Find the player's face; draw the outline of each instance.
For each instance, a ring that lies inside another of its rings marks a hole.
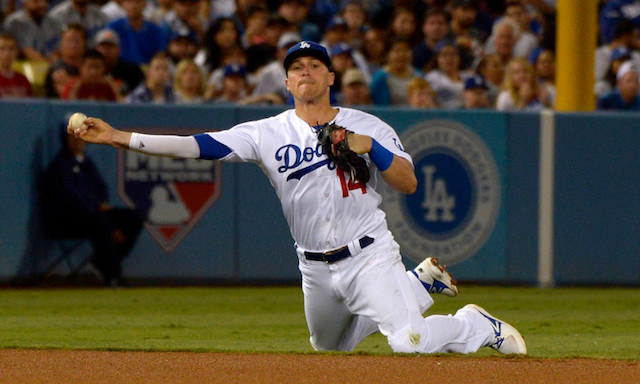
[[[293,62],[290,66],[287,75],[286,84],[288,89],[296,100],[310,101],[328,95],[330,86],[334,84],[335,74],[329,71],[326,65],[321,61],[312,57],[300,57]]]

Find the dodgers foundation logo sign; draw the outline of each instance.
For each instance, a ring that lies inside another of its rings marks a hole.
[[[120,150],[118,161],[118,194],[129,207],[134,208],[145,218],[145,227],[166,252],[172,252],[217,199],[220,193],[221,179],[221,163],[216,161],[193,159],[175,159],[166,157],[150,156],[136,152]]]
[[[400,136],[405,149],[413,157],[418,184],[417,192],[412,195],[405,195],[394,192],[386,184],[382,192],[384,196],[383,209],[387,212],[389,227],[401,247],[403,254],[419,263],[427,257],[438,257],[443,264],[454,264],[469,258],[482,247],[493,231],[500,207],[500,184],[498,170],[491,152],[479,136],[462,124],[450,121],[431,121],[418,124]]]

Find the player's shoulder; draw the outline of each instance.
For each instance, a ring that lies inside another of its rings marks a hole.
[[[370,113],[357,109],[344,107],[340,107],[340,112],[338,117],[343,119],[352,120],[378,121],[383,122],[380,118]]]
[[[236,127],[249,128],[258,128],[261,130],[278,129],[282,129],[283,125],[287,125],[287,123],[291,118],[291,116],[294,110],[289,109],[277,114],[264,118],[247,121],[236,125]]]
[[[388,124],[378,117],[370,113],[356,109],[340,107],[340,111],[335,122],[350,129],[357,129],[357,127],[380,128],[391,128]]]

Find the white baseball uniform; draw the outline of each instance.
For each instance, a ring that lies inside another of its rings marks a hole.
[[[316,130],[296,115],[295,110],[288,110],[273,117],[240,124],[226,131],[212,132],[188,138],[133,134],[130,143],[131,150],[144,147],[143,152],[186,157],[219,158],[226,161],[255,162],[262,168],[277,192],[295,244],[301,273],[306,315],[312,347],[319,350],[351,350],[367,336],[379,330],[385,335],[394,351],[430,353],[441,352],[473,352],[490,342],[494,333],[492,327],[477,311],[462,309],[453,316],[431,316],[423,318],[422,313],[434,303],[418,279],[405,269],[397,244],[387,227],[384,212],[378,208],[382,198],[375,190],[378,175],[368,155],[364,155],[373,176],[367,184],[350,180],[350,176],[330,162],[319,143]],[[399,137],[391,127],[375,116],[354,109],[340,108],[334,122],[352,131],[372,137],[394,154],[412,162],[410,155],[403,151]],[[347,247],[351,256],[332,263],[310,260],[311,256],[338,249]],[[227,152],[219,153],[220,143],[229,148]]]

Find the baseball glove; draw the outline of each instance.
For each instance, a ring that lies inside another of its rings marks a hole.
[[[334,161],[339,168],[350,173],[352,180],[357,179],[361,182],[367,183],[371,177],[365,160],[352,150],[350,149],[348,141],[348,134],[353,132],[348,130],[344,127],[331,123],[327,123],[322,126],[318,132],[318,139],[324,151],[331,160]]]

